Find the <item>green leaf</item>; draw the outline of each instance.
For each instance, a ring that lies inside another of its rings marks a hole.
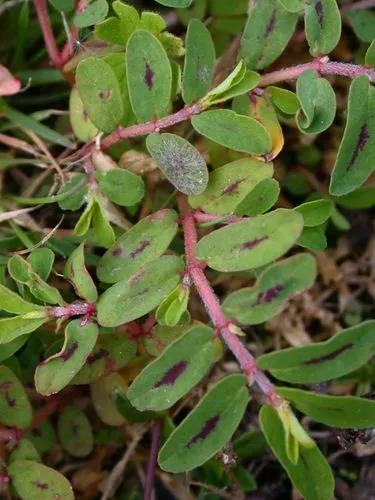
[[[59,207],[63,210],[78,210],[85,202],[85,198],[87,194],[88,189],[87,184],[87,178],[85,174],[81,173],[75,173],[65,185],[60,188],[57,196],[67,194],[62,200],[58,202]]]
[[[74,9],[74,4],[73,0],[49,0],[49,3],[57,10],[61,12],[69,12]]]
[[[92,224],[92,229],[96,239],[104,248],[109,248],[114,243],[115,239],[115,234],[108,219],[106,212],[101,199],[95,197],[94,201],[94,205],[91,222]]]
[[[282,387],[277,389],[278,394],[288,400],[301,412],[311,417],[315,421],[331,426],[341,428],[369,428],[375,426],[375,401],[353,396],[337,396],[325,395],[298,389]]]
[[[52,423],[48,420],[43,422],[32,431],[26,434],[27,439],[32,442],[34,446],[41,455],[50,451],[57,442],[56,435]]]
[[[272,103],[278,110],[287,115],[293,115],[297,113],[300,108],[300,104],[298,99],[295,93],[285,89],[273,86],[267,86],[266,92]]]
[[[259,416],[260,424],[263,432],[270,447],[283,467],[286,471],[295,488],[299,491],[305,500],[332,500],[334,493],[334,478],[329,465],[317,446],[311,447],[300,446],[298,462],[294,464],[287,455],[286,442],[286,436],[281,422],[275,410],[268,406],[262,406]]]
[[[164,116],[167,112],[171,98],[172,78],[171,66],[164,48],[157,38],[147,31],[138,30],[133,33],[129,39],[126,50],[126,70],[130,100],[134,113],[139,121],[143,122]]]
[[[21,429],[25,429],[31,424],[32,414],[32,408],[25,390],[22,383],[18,379],[14,373],[7,367],[2,365],[0,368],[0,422],[6,426],[17,427]]]
[[[313,227],[318,226],[322,224],[330,217],[332,208],[332,201],[324,199],[320,199],[304,203],[294,208],[294,210],[298,212],[303,216],[304,222],[304,227]]]
[[[158,307],[156,314],[156,318],[157,322],[161,325],[170,326],[176,326],[179,322],[183,314],[186,313],[189,297],[189,287],[184,284],[180,284],[164,299]]]
[[[59,416],[57,428],[59,439],[64,449],[71,455],[75,457],[84,457],[88,455],[92,452],[94,445],[94,440],[93,433],[90,422],[84,412],[75,406],[66,406]]]
[[[166,133],[161,134],[151,134],[147,136],[146,143],[147,148],[154,160],[167,178],[177,189],[185,194],[197,194],[201,192],[206,188],[208,180],[208,170],[204,159],[197,149],[193,146],[185,139],[174,134]]]
[[[128,333],[122,331],[119,333],[100,335],[96,344],[90,355],[88,356],[84,365],[71,381],[71,384],[80,385],[91,383],[102,377],[118,370],[127,364],[135,357],[137,350],[137,346],[136,341],[132,339]]]
[[[170,327],[162,325],[155,325],[148,335],[143,337],[143,343],[144,347],[148,354],[155,357],[159,356],[163,352],[165,348],[178,338],[185,334],[192,326],[189,324],[184,324],[182,325],[177,325],[173,327]]]
[[[88,142],[96,136],[99,132],[97,128],[91,121],[88,116],[88,114],[83,104],[82,100],[76,87],[71,90],[69,102],[69,111],[70,123],[72,128],[75,135],[80,141],[84,142]]]
[[[86,361],[94,347],[98,336],[98,328],[96,324],[92,323],[86,323],[81,319],[69,321],[65,329],[65,339],[64,344],[60,352],[51,356],[47,359],[37,366],[35,373],[35,386],[37,391],[43,395],[50,395],[58,392],[68,384],[79,371]]]
[[[105,56],[104,59],[111,67],[114,72],[119,83],[123,104],[123,115],[120,122],[121,125],[127,126],[134,123],[136,120],[131,107],[129,95],[127,78],[126,73],[126,67],[124,61],[124,55],[123,51],[118,53],[111,53]]]
[[[292,13],[285,10],[278,0],[264,0],[253,4],[250,9],[248,20],[245,27],[241,41],[240,55],[245,61],[250,68],[262,69],[270,65],[284,50],[295,29],[296,24],[298,17],[298,13]]]
[[[184,8],[189,7],[192,2],[192,0],[155,0],[160,4],[168,7],[179,8]]]
[[[324,224],[319,226],[311,227],[305,227],[302,232],[297,242],[301,247],[309,249],[316,252],[319,252],[323,250],[327,247],[327,240],[325,234],[325,228]]]
[[[365,57],[365,65],[369,67],[375,67],[375,38],[374,38],[371,43],[366,52]]]
[[[75,14],[73,20],[74,25],[79,28],[83,28],[95,25],[106,18],[109,9],[108,4],[106,0],[94,0],[89,3],[83,11]]]
[[[338,43],[341,35],[341,15],[336,0],[312,0],[305,5],[305,31],[310,50],[311,55],[316,57],[322,55],[331,53]]]
[[[375,321],[367,321],[360,324],[344,330],[325,341],[301,347],[294,347],[266,354],[258,358],[257,365],[262,369],[269,370],[274,377],[287,382],[309,384],[318,383],[340,377],[357,369],[366,364],[375,354]]]
[[[58,498],[62,500],[74,500],[74,496],[72,487],[67,479],[61,474],[55,470],[40,463],[29,460],[16,460],[9,466],[8,470],[12,485],[19,496],[23,500],[52,500]]]
[[[95,209],[95,199],[91,196],[85,209],[81,215],[74,228],[74,234],[78,236],[84,236],[89,230],[91,224]]]
[[[1,362],[9,358],[21,348],[25,343],[27,339],[26,337],[19,337],[6,344],[0,344],[0,362]]]
[[[274,179],[264,179],[255,185],[255,186],[235,209],[234,214],[241,216],[255,216],[260,215],[269,210],[276,202],[279,196],[280,190],[279,183]]]
[[[331,126],[335,117],[336,111],[336,98],[335,93],[330,84],[326,79],[320,78],[315,70],[306,70],[298,77],[296,91],[297,89],[297,96],[301,104],[301,110],[297,113],[296,118],[297,124],[302,132],[307,133],[318,133],[322,132]]]
[[[97,57],[88,57],[79,63],[76,70],[76,84],[84,106],[91,121],[100,130],[106,132],[111,132],[119,123],[123,115],[123,103],[119,83],[114,72],[109,64]]]
[[[331,178],[330,189],[330,193],[334,195],[339,196],[346,194],[361,186],[375,168],[375,89],[370,83],[369,79],[365,74],[354,79],[349,90],[347,120],[344,133],[337,156]]]
[[[17,282],[27,286],[30,291],[38,300],[52,304],[57,304],[62,305],[64,302],[57,288],[48,285],[37,273],[33,271],[31,264],[19,255],[13,255],[8,262],[8,271],[12,278]]]
[[[119,412],[124,418],[126,421],[131,423],[136,422],[147,422],[156,418],[157,414],[151,411],[138,411],[129,401],[126,395],[121,393],[122,394],[118,394],[116,401],[116,405]]]
[[[173,210],[167,209],[163,209],[144,218],[136,224],[128,231],[119,238],[114,244],[101,258],[98,263],[97,270],[97,274],[100,280],[107,283],[114,283],[122,279],[126,279],[138,271],[140,267],[147,263],[160,257],[167,249],[172,240],[176,234],[178,227],[177,220],[178,214]]]
[[[369,208],[375,205],[375,187],[369,186],[363,186],[348,194],[343,196],[335,197],[334,200],[337,204],[345,208],[352,210],[364,209]]]
[[[131,206],[136,204],[141,201],[144,196],[145,188],[143,178],[125,169],[115,168],[99,178],[99,187],[103,194],[109,198],[109,200],[121,206]]]
[[[98,295],[97,292],[96,287],[92,278],[86,269],[84,255],[84,243],[83,243],[73,251],[66,262],[64,269],[64,275],[73,285],[78,296],[89,302],[95,303]]]
[[[344,9],[345,16],[349,19],[353,29],[356,35],[361,41],[365,42],[370,43],[374,40],[375,36],[375,13],[369,10]]]
[[[112,8],[118,17],[110,17],[97,25],[95,28],[95,37],[111,43],[121,45],[125,45],[127,42],[130,36],[139,25],[140,23],[140,19],[138,11],[132,6],[128,5],[121,1],[117,0],[112,3]]]
[[[44,247],[45,248],[37,248],[32,251],[29,255],[27,259],[31,266],[34,271],[44,280],[48,279],[52,270],[55,258],[53,251],[48,248]]]
[[[111,373],[110,375],[101,378],[90,385],[90,392],[93,405],[100,419],[107,425],[116,426],[123,425],[125,421],[123,417],[119,412],[117,408],[116,402],[119,396],[126,393],[127,388],[127,384],[122,376],[118,373]]]
[[[159,357],[148,365],[135,379],[129,389],[127,396],[132,405],[141,411],[148,410],[160,411],[171,407],[201,380],[211,367],[215,359],[216,350],[214,342],[215,335],[212,329],[202,325],[198,325],[193,327],[167,347]]]
[[[253,188],[262,180],[272,177],[273,173],[273,167],[272,163],[267,163],[251,158],[244,158],[230,163],[214,170],[210,173],[208,185],[205,191],[201,194],[189,197],[189,204],[194,208],[199,208],[208,213],[223,215],[232,214],[236,208]]]
[[[246,460],[252,459],[260,455],[265,452],[267,447],[265,439],[263,433],[259,430],[249,430],[240,435],[233,443],[233,447],[234,451],[241,461]]]
[[[299,12],[303,10],[305,4],[305,0],[278,0],[283,7],[290,12]]]
[[[0,310],[16,314],[26,314],[26,313],[42,309],[41,307],[35,304],[28,302],[23,299],[17,294],[4,286],[0,284]]]
[[[193,103],[197,101],[207,93],[211,85],[216,59],[215,47],[209,31],[202,22],[197,19],[192,19],[189,24],[187,31],[185,45],[186,43],[186,51],[183,74],[182,87],[182,95],[185,103]]]
[[[21,336],[25,335],[32,332],[37,329],[43,324],[49,321],[48,313],[46,308],[32,312],[19,316],[8,318],[0,318],[0,344],[5,344],[10,342]]]
[[[246,70],[246,66],[243,60],[241,60],[230,74],[216,87],[209,92],[201,101],[202,106],[207,107],[224,102],[235,97],[246,93],[256,87],[260,80],[260,75],[253,71]]]
[[[271,262],[285,253],[294,244],[301,232],[303,225],[303,219],[301,215],[286,209],[278,209],[268,214],[240,221],[214,231],[201,239],[197,244],[196,258],[205,262],[212,268],[219,271],[237,271],[256,268]]]
[[[270,151],[271,147],[271,139],[265,127],[252,118],[238,114],[230,110],[224,109],[218,109],[205,112],[199,115],[192,117],[191,122],[195,130],[202,135],[215,142],[230,149],[246,153],[252,153],[262,155]]]
[[[259,277],[255,285],[252,287],[240,289],[230,294],[225,300],[223,305],[224,311],[229,317],[234,318],[242,324],[258,324],[266,321],[280,312],[285,305],[285,301],[289,299],[295,293],[311,286],[314,282],[317,273],[315,260],[310,254],[300,254],[276,263],[268,267]]]
[[[181,259],[175,256],[163,256],[158,259],[145,265],[135,274],[129,278],[123,279],[105,291],[100,297],[97,306],[98,323],[103,326],[114,327],[140,317],[154,309],[177,285],[181,279],[180,274],[183,268],[183,264]]]
[[[8,459],[8,463],[10,464],[15,461],[20,460],[30,460],[34,462],[42,462],[41,458],[37,450],[33,444],[30,440],[26,438],[22,438],[17,444],[10,454]]]
[[[225,377],[214,386],[171,434],[159,452],[158,461],[161,468],[169,472],[177,473],[191,470],[203,464],[217,453],[232,437],[242,418],[249,400],[248,390],[246,386],[246,379],[243,375],[236,374]]]

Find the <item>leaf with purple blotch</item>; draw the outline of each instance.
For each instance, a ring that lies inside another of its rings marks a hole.
[[[375,354],[375,321],[367,321],[344,330],[325,341],[301,347],[294,347],[269,353],[259,357],[256,364],[262,369],[270,371],[274,377],[290,383],[307,384],[319,383],[340,377],[356,370],[367,363]]]
[[[56,433],[52,424],[49,420],[46,420],[37,427],[30,430],[25,436],[34,446],[41,456],[42,454],[49,452],[53,448],[57,441]]]
[[[97,313],[98,321],[101,326],[114,327],[133,320],[146,314],[158,306],[163,300],[178,284],[181,280],[181,275],[184,265],[180,257],[167,255],[148,263],[144,266],[136,273],[128,279],[121,280],[106,290],[99,298],[97,306]]]
[[[300,254],[278,262],[268,267],[259,277],[255,285],[251,287],[240,289],[230,294],[225,300],[223,305],[224,311],[228,316],[234,318],[241,323],[247,325],[251,325],[263,323],[279,313],[285,306],[286,301],[297,292],[312,286],[314,282],[317,272],[315,259],[309,254]]]
[[[159,466],[164,470],[175,473],[189,471],[203,464],[217,453],[231,438],[238,426],[243,416],[249,400],[248,389],[246,385],[246,376],[236,374],[225,377],[214,386],[210,390],[198,404],[171,434],[159,452],[158,459]]]
[[[73,285],[77,295],[86,301],[92,303],[96,301],[98,296],[96,286],[85,265],[84,250],[84,243],[80,244],[70,255],[64,266],[64,275]]]
[[[307,134],[314,134],[322,132],[331,126],[335,117],[336,111],[336,95],[330,83],[324,78],[319,77],[317,72],[312,69],[304,71],[298,78],[296,89],[298,98],[301,105],[301,109],[296,116],[296,121],[298,126],[301,131]]]
[[[286,209],[277,209],[267,214],[239,221],[216,230],[201,239],[198,243],[196,251],[196,256],[199,261],[205,262],[214,270],[227,272],[253,269],[268,264],[288,251],[298,238],[303,228],[303,217],[299,213]]]
[[[88,115],[78,91],[76,87],[73,87],[70,94],[69,103],[69,117],[71,126],[75,135],[79,140],[84,142],[88,142],[96,136],[99,132],[97,128],[91,121],[88,116]]]
[[[93,449],[94,441],[92,428],[89,420],[84,412],[76,406],[66,406],[60,414],[58,419],[57,428],[58,436],[63,448],[71,455],[75,457],[84,457],[90,454]]]
[[[364,182],[375,169],[375,89],[365,74],[354,79],[349,90],[347,120],[343,137],[338,152],[331,178],[330,187],[330,194],[337,196],[341,196],[351,192],[361,186]]]
[[[329,54],[335,48],[339,41],[341,34],[341,15],[336,0],[311,0],[305,4],[305,31],[310,50],[311,55],[318,56]]]
[[[286,471],[295,488],[300,492],[305,500],[330,500],[333,498],[334,486],[334,479],[333,474],[327,461],[316,445],[311,447],[299,446],[299,456],[297,462],[293,463],[288,456],[286,445],[286,434],[281,421],[276,412],[271,406],[263,406],[260,411],[259,417],[260,425],[268,444],[278,460]]]
[[[255,69],[262,69],[268,66],[282,53],[294,32],[299,13],[288,12],[281,4],[278,0],[263,0],[260,2],[252,3],[249,12],[249,16],[241,40],[240,57],[244,59],[248,66]]]
[[[137,344],[126,331],[121,333],[106,334],[100,335],[96,344],[90,355],[88,356],[84,365],[72,380],[71,384],[81,385],[82,384],[89,384],[102,377],[120,369],[127,364],[135,357],[137,350]]]
[[[160,257],[167,249],[177,232],[178,226],[177,220],[178,216],[174,210],[168,209],[162,209],[142,219],[129,230],[118,238],[114,244],[100,259],[97,266],[97,274],[99,279],[106,283],[113,283],[128,278],[135,273],[145,264]]]
[[[79,371],[86,361],[94,347],[98,336],[98,326],[90,322],[86,322],[82,319],[77,319],[69,322],[65,329],[65,340],[61,351],[51,356],[37,366],[35,373],[35,385],[36,389],[39,393],[47,396],[58,392],[66,386]]]
[[[370,428],[375,426],[375,400],[368,399],[354,396],[335,396],[323,394],[287,387],[280,387],[276,389],[278,394],[289,401],[297,409],[314,420],[329,426],[340,428],[354,428],[361,429]]]
[[[201,194],[189,197],[189,204],[196,209],[198,208],[206,212],[221,215],[228,215],[233,213],[236,208],[253,188],[262,180],[272,177],[273,173],[273,167],[272,163],[267,163],[251,158],[244,158],[229,163],[212,171],[209,176],[209,181],[206,190]]]
[[[185,43],[186,49],[182,85],[182,94],[185,103],[192,103],[197,101],[207,93],[210,87],[212,80],[216,58],[215,47],[210,32],[202,22],[197,19],[192,19],[188,26]]]
[[[53,500],[57,499],[64,500],[74,500],[74,496],[72,487],[68,480],[60,473],[53,469],[35,461],[27,460],[16,460],[9,466],[8,471],[10,477],[11,483],[17,494],[23,500]]]
[[[203,136],[229,149],[245,153],[261,155],[269,153],[272,146],[269,134],[265,127],[256,120],[248,116],[244,116],[227,109],[214,109],[192,117],[191,122],[194,129]]]
[[[7,426],[17,427],[21,429],[25,429],[30,425],[32,417],[32,408],[25,390],[22,384],[13,372],[7,367],[2,365],[0,368],[0,422]]]
[[[147,148],[156,163],[170,182],[181,192],[188,195],[199,194],[206,188],[208,180],[208,172],[206,163],[203,157],[196,148],[185,139],[177,135],[168,133],[158,134],[149,134],[146,140]]]
[[[129,39],[127,45],[125,58],[129,95],[132,108],[138,120],[142,122],[161,117],[167,114],[171,99],[172,81],[172,75],[171,66],[165,50],[160,42],[157,38],[147,31],[141,30],[136,30]]]
[[[132,405],[141,411],[147,410],[162,411],[172,406],[201,380],[210,368],[214,361],[216,352],[215,343],[215,334],[211,328],[201,325],[195,325],[181,337],[168,346],[159,357],[148,365],[135,379],[129,389],[127,396]]]

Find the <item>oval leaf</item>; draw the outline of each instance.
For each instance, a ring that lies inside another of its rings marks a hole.
[[[45,307],[44,310],[33,312],[19,316],[8,318],[0,318],[0,344],[6,344],[16,339],[21,336],[25,335],[34,331],[49,320],[47,310]]]
[[[356,78],[352,83],[349,91],[347,120],[344,133],[332,174],[330,186],[330,193],[334,195],[339,196],[346,194],[361,186],[375,168],[375,89],[370,83],[369,79],[365,74]]]
[[[99,298],[97,309],[98,321],[100,325],[111,327],[117,326],[142,316],[155,308],[177,285],[181,279],[180,273],[183,271],[183,263],[180,258],[173,256],[163,256],[156,260],[145,265],[140,271],[129,278],[120,281],[105,291]]]
[[[203,464],[217,453],[232,437],[242,418],[249,400],[248,390],[246,384],[246,379],[243,375],[235,374],[224,378],[214,386],[171,434],[159,452],[158,461],[161,468],[169,472],[177,473],[191,470]]]
[[[99,185],[100,189],[105,196],[111,201],[121,206],[131,206],[136,204],[141,201],[144,196],[145,190],[143,178],[125,169],[115,168],[99,178]]]
[[[75,457],[84,457],[90,454],[93,449],[94,441],[91,425],[87,417],[83,411],[74,406],[67,406],[59,416],[57,427],[58,435],[63,448],[71,455]]]
[[[223,109],[219,109],[205,112],[197,116],[192,117],[191,122],[195,130],[202,135],[219,144],[233,150],[246,153],[252,153],[262,155],[268,153],[271,149],[271,139],[265,127],[252,118],[247,116],[240,115],[231,110]]]
[[[353,396],[335,396],[325,395],[298,389],[282,387],[277,389],[278,394],[288,400],[301,412],[311,417],[315,421],[331,426],[339,428],[369,428],[375,426],[375,401]]]
[[[27,395],[23,386],[14,373],[7,366],[0,366],[0,422],[5,425],[22,429],[26,429],[31,424],[32,414],[32,408]]]
[[[65,330],[65,340],[62,350],[39,364],[35,372],[35,385],[38,392],[44,395],[50,395],[60,391],[69,383],[84,364],[93,349],[98,336],[98,328],[96,324],[92,323],[86,323],[82,320],[77,319],[68,323]]]
[[[341,35],[341,15],[336,0],[312,0],[305,4],[305,28],[306,38],[309,44],[311,55],[315,56],[329,54],[337,45]]]
[[[123,417],[119,412],[116,405],[116,401],[119,396],[126,393],[127,385],[126,383],[119,373],[113,373],[105,377],[104,377],[90,385],[90,390],[92,402],[99,417],[106,425],[117,426],[122,425],[125,421]]]
[[[225,300],[223,305],[225,313],[230,317],[234,318],[241,323],[249,325],[261,323],[271,318],[280,312],[286,301],[295,293],[311,286],[314,282],[316,275],[316,265],[315,260],[310,254],[301,254],[276,263],[268,267],[259,277],[256,283],[253,287],[240,289],[230,294]]]
[[[279,196],[280,190],[279,183],[274,179],[264,179],[257,184],[236,208],[234,214],[242,216],[252,216],[261,215],[272,207],[276,202]]]
[[[84,106],[92,123],[100,130],[104,132],[111,132],[119,123],[123,115],[123,103],[119,83],[114,72],[109,64],[97,57],[88,57],[79,63],[75,74],[77,87]]]
[[[172,83],[172,75],[171,66],[165,50],[157,38],[147,31],[136,30],[129,39],[126,50],[126,70],[130,100],[132,108],[138,120],[142,122],[161,117],[167,113],[171,97]]]
[[[75,135],[80,141],[84,142],[88,142],[96,136],[99,131],[91,121],[88,116],[88,114],[83,104],[82,100],[76,87],[74,87],[71,92],[70,96],[69,105],[69,111],[70,123],[72,128]]]
[[[26,314],[26,313],[42,309],[42,307],[32,303],[28,302],[23,299],[17,294],[4,286],[5,285],[0,284],[0,309],[7,312],[17,314]]]
[[[308,384],[313,383],[318,383],[340,377],[357,369],[366,364],[375,354],[375,321],[368,321],[342,331],[326,341],[300,347],[290,348],[263,355],[256,361],[259,367],[270,371],[274,377],[287,382]]]
[[[92,279],[85,266],[84,255],[84,242],[72,252],[67,261],[64,268],[64,275],[73,285],[78,296],[91,303],[94,303],[97,299],[97,292],[96,287]]]
[[[237,271],[260,267],[274,260],[282,255],[295,243],[303,228],[303,219],[301,215],[286,209],[278,209],[266,215],[262,215],[251,219],[246,219],[214,231],[201,239],[198,243],[196,253],[197,259],[204,261],[213,269],[220,271]]]
[[[136,224],[116,241],[112,248],[107,251],[99,261],[97,268],[97,273],[100,280],[107,283],[114,283],[122,279],[126,279],[137,272],[141,266],[161,256],[166,250],[177,232],[178,227],[177,220],[178,215],[174,210],[164,209],[147,216]]]
[[[212,329],[202,325],[193,327],[181,337],[167,347],[159,357],[151,363],[136,377],[127,394],[131,404],[141,411],[148,410],[162,411],[172,406],[203,378],[215,360],[216,349],[214,343],[215,335]]]
[[[245,197],[261,180],[272,177],[273,173],[273,167],[272,163],[267,163],[251,158],[244,158],[225,165],[212,171],[209,176],[208,186],[204,192],[198,195],[189,197],[189,204],[194,208],[199,208],[208,213],[223,215],[232,214],[237,206]]]

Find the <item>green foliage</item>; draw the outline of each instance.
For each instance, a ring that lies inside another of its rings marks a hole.
[[[305,26],[306,38],[309,44],[311,55],[316,56],[330,53],[336,47],[341,35],[341,18],[338,6],[336,0],[313,0],[305,5]]]
[[[89,302],[95,302],[98,296],[95,284],[92,279],[85,266],[84,251],[84,244],[81,244],[77,249],[72,252],[67,261],[64,268],[64,275],[73,285],[78,296]]]
[[[0,369],[0,420],[3,425],[14,426],[23,429],[28,428],[31,422],[32,414],[32,408],[30,402],[23,385],[13,372],[7,367],[1,364]]]
[[[59,438],[65,450],[74,457],[84,457],[90,454],[93,449],[94,442],[93,438],[93,434],[90,422],[84,412],[76,407],[72,406],[67,406],[60,414],[57,427]]]

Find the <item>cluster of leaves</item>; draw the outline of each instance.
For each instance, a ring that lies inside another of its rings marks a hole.
[[[210,323],[197,320],[188,305],[192,285],[185,259],[175,194],[182,193],[204,232],[195,249],[195,267],[208,267],[213,276],[244,277],[248,285],[228,292],[222,306],[224,314],[247,331],[248,326],[262,325],[286,308],[291,298],[314,285],[317,275],[315,253],[327,248],[326,230],[331,226],[342,232],[351,227],[341,210],[372,207],[375,188],[365,184],[375,167],[375,91],[373,86],[375,55],[373,12],[343,10],[361,42],[363,65],[343,70],[338,62],[330,70],[353,77],[347,99],[346,123],[332,171],[329,189],[305,195],[300,174],[289,173],[281,184],[272,162],[285,151],[282,125],[298,132],[308,145],[333,125],[336,115],[336,92],[322,70],[341,37],[341,15],[336,0],[267,0],[231,2],[223,0],[156,0],[162,6],[175,8],[178,22],[188,28],[183,38],[169,32],[163,8],[140,12],[134,6],[115,0],[109,8],[106,0],[93,0],[83,9],[75,9],[72,0],[49,0],[53,8],[77,30],[86,30],[93,42],[69,60],[61,71],[75,80],[68,100],[71,135],[44,125],[44,116],[24,115],[3,99],[0,103],[3,131],[16,129],[11,147],[34,154],[25,134],[46,140],[52,148],[68,148],[55,162],[49,153],[47,174],[28,191],[17,195],[6,192],[0,206],[4,216],[0,247],[0,423],[14,434],[2,459],[3,483],[22,499],[74,498],[72,486],[61,473],[41,462],[58,440],[68,456],[89,457],[98,441],[94,433],[100,420],[106,428],[128,426],[148,430],[154,422],[162,422],[162,442],[158,457],[159,468],[172,474],[190,471],[201,482],[214,475],[219,486],[227,486],[226,469],[214,458],[232,438],[239,460],[245,460],[268,447],[285,470],[295,488],[308,500],[332,500],[335,480],[327,460],[290,408],[319,424],[341,429],[367,429],[375,426],[375,403],[359,389],[363,370],[370,369],[375,350],[375,322],[367,319],[340,331],[327,340],[265,353],[256,362],[276,383],[274,401],[260,398],[259,431],[237,431],[249,405],[256,404],[246,374],[223,374],[224,345]],[[282,86],[263,85],[260,73],[276,60],[294,35],[301,12],[310,54],[318,59],[297,74],[295,92]],[[40,226],[24,224],[33,207],[45,209],[55,203],[68,221],[64,238],[52,235],[40,241]],[[349,376],[353,381],[354,395],[335,395],[311,390],[313,384],[340,382]],[[38,168],[43,160],[40,148],[33,160],[6,153],[0,157],[0,169],[7,172],[26,163]],[[40,398],[59,397],[57,422],[47,418],[35,425]],[[236,481],[245,494],[257,488],[253,476],[239,463],[234,469]],[[314,164],[318,148],[306,148],[303,162]],[[237,58],[229,41],[242,29]],[[65,182],[58,187],[50,171],[56,165]],[[291,194],[292,203],[281,203],[281,188]],[[16,83],[10,92],[0,81],[4,96],[18,92]],[[20,11],[20,22],[30,14],[26,3]],[[69,156],[76,142],[84,142],[84,148]],[[161,130],[185,121],[171,133]],[[4,69],[7,86],[13,77]],[[90,394],[82,403],[77,395]],[[7,215],[12,208],[17,219]]]

